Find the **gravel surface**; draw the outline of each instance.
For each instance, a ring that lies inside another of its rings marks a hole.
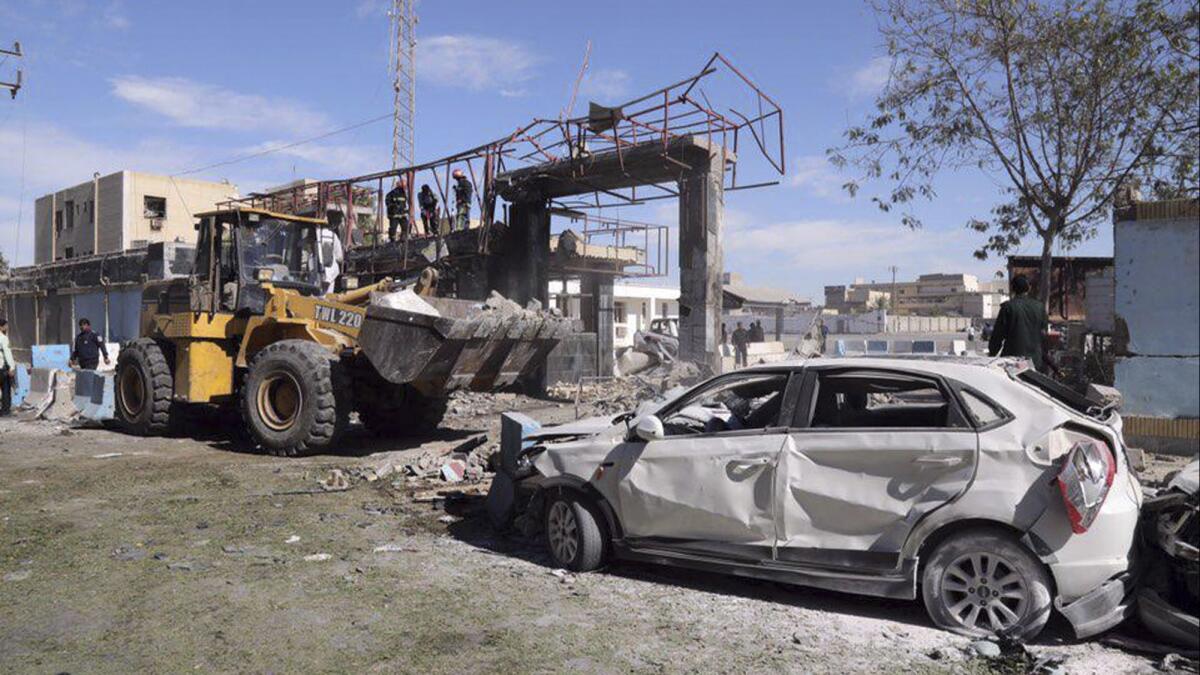
[[[431,453],[442,453],[484,433],[498,439],[497,408],[524,410],[536,418],[562,421],[575,416],[571,405],[506,394],[503,398],[457,401],[445,429],[432,437],[397,443],[373,439],[356,427],[339,454],[290,461],[255,454],[246,442],[222,437],[136,438],[101,429],[70,429],[50,423],[0,419],[0,672],[177,672],[181,671],[640,672],[1019,672],[1039,658],[1054,657],[1071,673],[1149,672],[1157,660],[1070,638],[1059,619],[1022,660],[967,657],[969,641],[932,628],[918,603],[864,598],[716,575],[625,563],[586,576],[553,571],[539,542],[493,534],[479,512],[486,481],[450,485],[399,474],[375,477],[372,469]],[[336,468],[349,488],[329,478]]]

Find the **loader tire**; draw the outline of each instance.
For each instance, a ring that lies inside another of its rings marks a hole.
[[[438,428],[446,411],[448,399],[427,397],[410,386],[388,384],[373,387],[369,394],[364,393],[358,407],[360,421],[375,434],[382,436],[406,436],[429,432]]]
[[[144,436],[165,434],[170,430],[172,418],[173,380],[170,364],[162,345],[149,338],[141,338],[125,346],[118,356],[115,377],[115,416],[119,428],[129,433]]]
[[[253,439],[270,454],[287,457],[306,456],[333,448],[347,425],[349,389],[345,384],[341,364],[317,343],[301,340],[284,340],[265,347],[254,356],[242,388],[242,413]]]

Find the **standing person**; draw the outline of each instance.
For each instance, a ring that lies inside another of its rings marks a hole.
[[[747,365],[747,345],[750,335],[739,320],[736,325],[731,337],[735,352],[735,367]]]
[[[454,192],[456,215],[453,229],[465,230],[469,228],[469,218],[473,186],[460,169],[455,169],[452,175],[455,181]]]
[[[402,230],[404,237],[408,238],[410,231],[408,216],[409,211],[408,198],[405,179],[401,177],[397,179],[392,189],[386,195],[385,202],[389,224],[388,233],[390,241],[395,241],[398,227]]]
[[[823,318],[818,320],[819,321],[820,343],[821,353],[824,354],[826,350],[829,330]]]
[[[418,198],[422,221],[424,225],[425,234],[437,234],[434,225],[436,220],[438,201],[436,196],[432,191],[428,184],[423,184],[420,190]]]
[[[761,320],[756,320],[752,327],[752,336],[751,341],[760,343],[765,341],[765,331],[763,326]]]
[[[110,363],[109,357],[102,337],[92,331],[90,321],[86,318],[81,318],[78,323],[80,332],[75,339],[74,348],[70,357],[70,363],[84,370],[94,370],[98,367],[101,354],[106,365]]]
[[[1045,363],[1043,355],[1043,341],[1048,322],[1047,314],[1042,303],[1028,296],[1030,285],[1026,277],[1020,274],[1013,277],[1010,285],[1013,295],[1012,299],[1002,304],[991,332],[988,348],[990,356],[1012,356],[1028,358],[1038,370],[1043,370]]]
[[[5,416],[11,414],[11,406],[12,388],[16,375],[16,365],[12,354],[8,334],[8,323],[6,319],[0,317],[0,416]]]

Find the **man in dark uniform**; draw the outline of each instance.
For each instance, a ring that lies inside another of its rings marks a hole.
[[[1044,306],[1040,301],[1028,297],[1030,286],[1028,279],[1023,275],[1017,275],[1011,280],[1012,299],[1002,304],[994,324],[989,340],[989,355],[1025,357],[1030,360],[1039,371],[1046,367],[1043,355],[1043,341],[1048,319]]]
[[[424,184],[419,192],[418,198],[421,216],[426,236],[427,235],[437,234],[436,223],[437,218],[438,200],[428,184]]]
[[[84,370],[94,370],[98,367],[101,354],[106,365],[110,363],[109,357],[102,337],[93,332],[89,319],[83,318],[78,323],[80,332],[75,339],[74,346],[70,359],[71,364],[75,365]]]
[[[747,366],[748,354],[747,345],[751,337],[740,321],[736,323],[736,327],[731,336],[731,340],[735,351],[735,367]]]
[[[456,213],[454,229],[468,230],[469,224],[470,204],[473,192],[473,186],[460,169],[456,169],[452,174],[455,181],[454,190]]]
[[[408,218],[409,209],[405,178],[398,178],[392,190],[388,192],[385,198],[385,202],[389,224],[388,233],[390,241],[395,241],[398,227],[402,230],[403,234],[407,238],[410,230]]]

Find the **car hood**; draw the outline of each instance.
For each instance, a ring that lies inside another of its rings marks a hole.
[[[552,441],[570,438],[592,436],[600,433],[612,427],[615,415],[607,415],[580,419],[572,422],[545,427],[524,437],[528,440],[541,441]]]

